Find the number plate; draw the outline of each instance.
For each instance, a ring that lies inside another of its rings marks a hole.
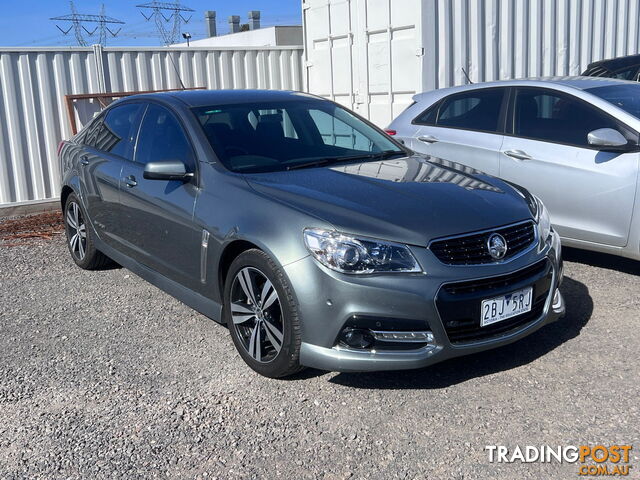
[[[481,316],[481,325],[482,327],[511,318],[524,313],[531,311],[532,305],[532,286],[528,288],[516,291],[506,295],[485,300],[482,301]]]

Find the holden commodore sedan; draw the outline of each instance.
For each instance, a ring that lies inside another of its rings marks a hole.
[[[306,366],[339,371],[409,369],[514,342],[564,315],[564,301],[558,288],[563,277],[560,244],[543,203],[524,189],[452,162],[416,155],[352,112],[330,101],[297,92],[253,91],[188,91],[127,97],[112,104],[72,139],[61,144],[60,156],[64,178],[61,198],[70,255],[79,268],[94,269],[115,261],[214,320],[226,324],[240,356],[253,369],[266,377],[285,377]]]
[[[640,83],[604,78],[578,77],[502,81],[449,88],[417,95],[413,104],[393,121],[389,128],[396,138],[415,150],[426,154],[454,160],[525,187],[544,201],[550,212],[552,224],[561,237],[564,245],[640,259]]]

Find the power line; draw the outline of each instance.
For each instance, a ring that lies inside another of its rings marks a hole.
[[[113,30],[106,25],[111,24],[123,24],[126,23],[113,17],[106,16],[104,4],[103,4],[99,15],[77,13],[74,2],[70,1],[71,14],[50,18],[50,20],[60,22],[70,22],[69,28],[65,29],[56,24],[56,27],[65,35],[69,34],[73,29],[78,46],[87,46],[88,42],[85,38],[85,34],[90,37],[95,37],[97,31],[98,43],[106,46],[107,34],[108,33],[115,38],[121,29]],[[91,30],[85,26],[86,23],[98,24]]]
[[[148,21],[155,20],[156,28],[166,46],[176,42],[180,33],[182,23],[188,23],[191,18],[191,14],[187,18],[183,12],[194,12],[194,10],[181,4],[177,1],[176,3],[162,2],[155,0],[147,3],[136,5],[140,9],[142,15]]]

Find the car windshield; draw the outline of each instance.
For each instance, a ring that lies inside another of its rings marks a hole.
[[[587,89],[588,92],[593,94],[624,110],[634,116],[640,119],[640,83],[632,83],[628,84],[623,84],[598,87]]]
[[[406,154],[387,135],[359,119],[345,109],[331,102],[318,100],[290,100],[285,101],[198,107],[194,111],[212,147],[223,164],[233,172],[252,173],[277,171],[350,161],[379,159]]]

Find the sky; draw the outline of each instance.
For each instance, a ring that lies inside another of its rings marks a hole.
[[[69,1],[65,0],[0,0],[1,9],[0,22],[0,46],[77,46],[73,30],[66,36],[56,28],[56,23],[65,29],[71,26],[69,22],[51,22],[50,17],[66,15],[71,13]],[[193,9],[191,20],[181,28],[182,32],[189,32],[194,40],[205,37],[204,10],[213,10],[217,12],[217,29],[219,35],[228,33],[229,29],[227,18],[231,15],[239,15],[242,23],[247,23],[247,13],[251,10],[261,10],[261,26],[282,25],[301,25],[301,0],[180,0],[181,4]],[[75,0],[77,13],[88,14],[98,14],[104,2],[106,15],[126,22],[117,37],[107,39],[107,45],[116,46],[150,46],[162,44],[153,21],[146,21],[136,6],[151,0],[105,0],[101,1]],[[89,37],[88,44],[96,43]],[[173,3],[177,0],[164,0]]]

